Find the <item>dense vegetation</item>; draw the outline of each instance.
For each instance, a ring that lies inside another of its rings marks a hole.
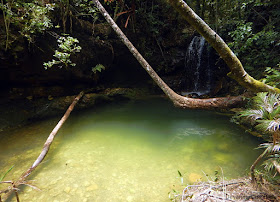
[[[266,141],[266,143],[262,143],[259,148],[265,149],[262,153],[251,166],[251,177],[253,182],[257,181],[256,180],[255,171],[256,166],[265,159],[265,161],[261,164],[266,168],[262,171],[259,171],[259,175],[264,177],[269,181],[275,184],[279,184],[279,178],[280,168],[279,164],[280,162],[279,158],[280,146],[280,134],[279,136],[280,128],[280,115],[279,94],[269,94],[266,92],[262,92],[253,97],[250,104],[247,109],[239,113],[238,117],[235,117],[238,124],[242,123],[245,124],[251,123],[251,130],[259,131],[262,135],[262,136]]]
[[[268,1],[255,1],[251,0],[241,1],[213,0],[215,1],[197,1],[192,5],[200,15],[226,40],[244,65],[245,69],[258,78],[264,77],[268,74],[273,75],[277,74],[275,70],[279,70],[279,60],[276,56],[280,54],[279,49],[280,43],[280,31],[279,27],[280,21],[280,17],[279,2],[267,0]],[[270,76],[266,81],[277,86],[277,81]],[[266,70],[266,74],[262,73]]]
[[[61,43],[62,38],[67,33],[67,43],[78,43],[81,39],[82,35],[77,34],[81,26],[87,27],[87,30],[92,30],[96,39],[107,40],[112,39],[110,32],[106,27],[101,28],[101,34],[96,34],[95,25],[103,24],[104,20],[93,5],[92,1],[86,0],[47,0],[41,1],[31,0],[23,2],[19,0],[1,0],[1,33],[0,44],[1,48],[7,52],[16,60],[22,57],[22,53],[26,48],[26,42],[29,46],[34,46],[36,50],[41,49],[50,53],[51,49],[45,50],[40,41],[46,38],[46,34],[54,36],[52,40],[54,41],[52,49],[54,58],[48,57],[45,58],[45,67],[58,66],[62,64],[65,66],[76,64],[70,60],[70,55],[81,50],[79,45],[75,45],[77,48],[69,46],[59,45],[55,48],[55,42]],[[226,40],[235,53],[241,60],[246,70],[255,77],[275,86],[280,85],[276,78],[279,74],[279,61],[277,56],[280,54],[279,50],[280,30],[279,31],[280,19],[279,4],[275,1],[257,1],[247,0],[242,2],[238,1],[219,0],[207,1],[200,0],[198,1],[187,1],[194,10],[213,28]],[[187,28],[184,23],[176,13],[170,11],[173,9],[166,3],[157,0],[149,1],[127,1],[121,0],[104,1],[106,8],[121,27],[125,30],[137,47],[144,51],[144,56],[157,63],[156,68],[168,72],[173,69],[172,64],[168,63],[168,53],[164,49],[170,41],[171,36],[180,43],[186,43],[194,32]],[[161,58],[159,61],[152,58]],[[77,39],[71,38],[73,34]],[[98,67],[98,71],[103,70]],[[134,40],[134,34],[137,40]]]
[[[77,61],[83,61],[75,56],[83,51],[88,52],[88,47],[83,46],[88,40],[79,31],[83,28],[94,42],[101,47],[107,47],[113,58],[120,45],[115,41],[114,48],[111,42],[116,39],[110,28],[94,6],[91,0],[44,0],[40,1],[32,0],[23,2],[19,0],[1,0],[0,7],[2,11],[0,15],[0,46],[2,51],[0,55],[5,60],[11,60],[16,61],[22,59],[26,50],[30,51],[31,47],[37,47],[33,50],[46,53],[46,59],[42,65],[47,69],[56,67],[68,69],[75,68],[80,68]],[[226,0],[197,0],[195,1],[185,1],[218,33],[222,36],[240,59],[247,71],[255,77],[273,86],[280,87],[280,63],[279,59],[280,51],[280,11],[278,2],[270,0],[261,1],[257,0],[234,1]],[[165,48],[188,42],[193,35],[197,34],[193,29],[185,25],[178,14],[171,12],[172,8],[165,2],[158,0],[136,0],[132,1],[118,0],[105,0],[103,2],[113,18],[132,40],[139,49],[144,50],[144,56],[150,58],[157,66],[157,71],[170,73],[175,70],[168,58],[175,55],[164,50]],[[253,126],[261,129],[263,133],[268,133],[267,138],[268,143],[261,145],[266,148],[262,156],[267,155],[266,165],[268,178],[278,181],[271,173],[274,168],[278,169],[279,161],[279,96],[264,94],[257,95],[253,108],[257,109],[244,111],[241,116],[251,117],[254,121]],[[87,69],[93,74],[95,79],[99,73],[107,70],[107,66],[97,58],[93,61],[81,62],[82,65],[88,65]],[[43,47],[42,40],[50,41],[49,35],[52,40],[48,48]],[[103,61],[109,60],[110,56],[105,55]],[[251,169],[253,180],[255,164]],[[88,58],[88,53],[84,53],[84,58]],[[80,43],[83,39],[84,44]]]

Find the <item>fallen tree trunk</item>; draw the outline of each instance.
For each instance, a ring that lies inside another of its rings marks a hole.
[[[24,180],[27,176],[29,176],[34,169],[41,163],[47,154],[51,145],[53,141],[55,136],[59,130],[68,118],[70,114],[74,108],[77,103],[84,94],[83,90],[74,100],[67,110],[64,115],[55,127],[50,134],[43,147],[42,151],[31,167],[22,175],[20,179]]]
[[[4,200],[5,201],[10,195],[13,191],[17,190],[17,186],[25,184],[28,185],[28,184],[25,180],[35,169],[43,160],[47,154],[52,143],[57,133],[62,126],[68,118],[70,114],[74,108],[77,103],[84,94],[83,90],[74,100],[67,110],[64,115],[52,131],[46,141],[40,154],[31,167],[23,174],[21,176],[18,181],[14,182],[12,182],[13,186],[12,189],[8,189],[4,191],[1,192],[6,193]]]
[[[174,92],[158,75],[149,64],[138,51],[124,34],[105,9],[99,1],[100,0],[93,0],[94,3],[106,20],[117,34],[122,41],[138,61],[141,65],[147,72],[154,81],[163,91],[174,104],[175,106],[183,108],[202,109],[232,108],[244,102],[243,96],[240,96],[221,98],[197,99],[184,97]]]
[[[267,92],[280,93],[280,89],[275,88],[257,80],[252,77],[244,70],[243,66],[240,61],[236,56],[219,35],[206,24],[183,0],[168,0],[169,4],[171,4],[182,16],[185,19],[205,38],[214,49],[218,52],[220,56],[227,64],[231,71],[228,76],[235,80],[242,86],[254,92]]]

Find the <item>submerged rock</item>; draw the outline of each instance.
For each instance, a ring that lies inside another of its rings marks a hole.
[[[70,187],[66,187],[64,190],[64,192],[69,193],[71,192],[71,188]]]

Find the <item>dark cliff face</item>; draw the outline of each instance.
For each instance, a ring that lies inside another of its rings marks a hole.
[[[79,85],[94,87],[101,85],[110,86],[135,86],[146,83],[151,83],[150,79],[132,55],[113,32],[106,22],[99,22],[104,20],[100,18],[93,26],[92,22],[82,19],[77,20],[73,18],[72,31],[71,36],[75,37],[79,40],[79,44],[82,48],[81,52],[71,56],[71,60],[78,65],[74,67],[64,68],[55,67],[45,70],[42,63],[53,59],[53,55],[57,45],[56,40],[53,36],[53,32],[59,33],[63,30],[51,30],[39,36],[36,36],[34,43],[29,43],[24,37],[19,34],[17,29],[10,29],[13,36],[10,48],[6,51],[4,47],[5,34],[3,21],[0,22],[1,29],[0,70],[0,81],[2,90],[16,88],[26,88],[56,86],[60,86],[72,90],[74,86]],[[159,74],[164,77],[169,76],[180,80],[180,76],[184,69],[184,62],[186,49],[190,41],[194,31],[185,21],[180,18],[176,12],[161,1],[154,1],[152,6],[150,1],[140,3],[136,4],[135,12],[131,15],[127,25],[128,14],[124,14],[119,17],[117,22],[123,31],[139,51]],[[92,68],[98,64],[102,64],[106,69],[101,72],[93,73]],[[180,88],[180,82],[169,82],[172,87]],[[70,32],[69,25],[67,31]]]

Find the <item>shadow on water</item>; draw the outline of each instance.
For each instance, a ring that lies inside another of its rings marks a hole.
[[[157,99],[110,105],[97,109],[73,113],[58,134],[44,163],[30,177],[42,191],[36,192],[27,187],[20,196],[23,201],[158,201],[169,201],[167,193],[173,189],[180,188],[187,183],[193,183],[199,180],[206,180],[204,173],[211,175],[217,170],[223,169],[224,176],[228,179],[243,176],[258,154],[253,150],[259,143],[257,139],[245,133],[229,121],[229,117],[219,115],[209,111],[185,110],[174,108],[170,102]],[[47,137],[59,119],[57,118],[32,124],[23,128],[10,131],[3,135],[0,144],[0,166],[1,172],[15,164],[15,169],[6,178],[16,178],[29,167],[38,156]],[[182,173],[184,180],[183,185],[178,177],[178,170]]]

